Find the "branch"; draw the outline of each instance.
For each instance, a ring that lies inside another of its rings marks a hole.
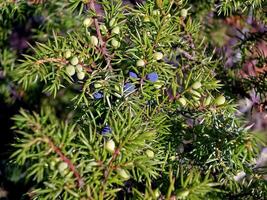
[[[106,61],[107,65],[110,68],[108,69],[112,69],[111,62],[111,57],[106,47],[106,43],[103,39],[100,29],[97,17],[93,18],[93,19],[96,30],[98,39],[99,39],[100,47],[100,51],[103,55]],[[95,8],[95,0],[90,0],[90,2],[89,6],[91,10],[98,14]]]
[[[82,178],[76,169],[74,165],[69,158],[66,157],[63,153],[60,148],[56,146],[50,138],[46,136],[44,139],[45,142],[51,147],[54,152],[60,156],[61,160],[67,163],[69,167],[69,168],[73,173],[76,178],[77,182],[77,186],[78,188],[83,187],[84,183],[84,180],[83,182]]]

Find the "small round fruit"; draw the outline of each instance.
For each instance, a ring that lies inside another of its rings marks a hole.
[[[160,81],[156,81],[154,85],[155,88],[158,89],[159,89],[163,86],[164,82]]]
[[[119,40],[118,42],[117,40],[113,38],[111,41],[112,46],[116,48],[118,47],[120,43],[119,44]]]
[[[146,152],[145,152],[148,158],[154,158],[154,152],[150,150],[146,150]]]
[[[68,168],[68,164],[66,162],[62,162],[58,165],[58,169],[60,173],[64,173],[67,168]]]
[[[77,65],[79,62],[78,56],[77,58],[76,56],[72,58],[70,62],[72,65]]]
[[[95,46],[99,45],[98,44],[98,38],[95,36],[91,36],[91,40],[90,38],[92,44]]]
[[[155,72],[151,72],[153,73],[150,73],[146,76],[147,80],[148,80],[152,82],[156,82],[158,79],[159,78],[157,73]]]
[[[85,20],[84,18],[83,25],[86,27],[92,26],[91,25],[93,21],[93,19],[91,18],[86,18]]]
[[[77,77],[79,80],[83,80],[85,76],[85,73],[83,72],[79,72],[77,73]]]
[[[72,51],[68,50],[65,52],[65,57],[66,59],[70,58],[72,53],[70,52]]]
[[[95,83],[94,84],[94,88],[98,89],[102,87],[102,86],[101,82],[97,82]]]
[[[113,153],[115,150],[115,143],[112,139],[108,141],[107,142],[105,146],[105,149],[111,153]]]
[[[200,98],[201,96],[201,95],[198,91],[192,90],[189,92],[194,95],[194,97]]]
[[[186,9],[182,9],[181,12],[181,16],[184,18],[186,18],[188,13],[188,10]]]
[[[66,71],[69,76],[73,76],[75,73],[75,67],[73,65],[69,65],[66,67]]]
[[[83,70],[83,69],[82,65],[78,65],[80,64],[76,65],[76,69],[78,72],[82,72]]]
[[[160,197],[160,193],[159,189],[155,189],[157,190],[153,190],[155,191],[153,192],[155,197],[158,198]]]
[[[219,105],[223,105],[224,104],[226,100],[224,96],[222,95],[221,95],[215,99],[214,103],[219,106]]]
[[[108,30],[106,26],[103,24],[102,23],[99,27],[101,31],[101,33],[105,35],[106,33],[107,35]]]
[[[116,19],[114,18],[112,18],[109,23],[109,26],[112,27],[115,25],[116,21]]]
[[[163,58],[163,54],[160,52],[156,52],[153,54],[153,58],[156,60],[161,60]]]
[[[153,15],[160,15],[160,11],[159,10],[155,10],[151,13],[153,13]]]
[[[143,21],[146,22],[150,22],[150,20],[149,16],[145,15],[147,16],[145,16]]]
[[[138,60],[136,64],[138,67],[142,67],[145,66],[145,61],[141,59],[139,60]]]
[[[193,83],[191,87],[196,90],[202,87],[202,86],[201,82],[197,81]]]
[[[117,25],[117,27],[114,27],[111,32],[111,33],[115,34],[119,34],[120,33],[120,29]]]
[[[117,171],[120,177],[127,180],[130,178],[129,174],[123,169],[119,168],[118,170],[117,168]]]
[[[189,195],[189,191],[187,190],[183,190],[181,191],[176,195],[179,197],[183,199],[187,197]]]
[[[187,102],[185,98],[182,97],[178,99],[178,101],[182,106],[186,106]]]
[[[211,102],[211,96],[209,96],[204,100],[203,104],[204,106],[208,106]]]

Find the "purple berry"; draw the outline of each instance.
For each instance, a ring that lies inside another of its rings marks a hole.
[[[103,96],[104,95],[100,92],[97,92],[93,94],[94,98],[97,99],[101,99]]]
[[[158,79],[158,74],[155,72],[153,72],[147,75],[147,80],[151,81],[152,82],[156,82]]]
[[[138,78],[137,74],[133,72],[129,72],[129,76],[132,78]]]
[[[126,83],[124,86],[124,92],[126,93],[130,93],[134,91],[135,89],[135,85],[134,85],[131,83]]]
[[[106,125],[102,130],[101,134],[104,135],[105,135],[112,132],[112,130],[110,126]]]

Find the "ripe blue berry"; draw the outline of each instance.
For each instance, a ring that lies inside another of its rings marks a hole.
[[[102,130],[101,134],[104,135],[105,135],[112,132],[112,130],[110,126],[106,125]]]
[[[135,89],[135,85],[134,85],[131,83],[126,83],[124,86],[124,92],[126,93],[130,93],[134,91]]]
[[[103,95],[101,92],[97,92],[93,94],[94,99],[100,99],[104,96]]]
[[[158,79],[158,74],[155,72],[153,72],[147,75],[147,80],[151,81],[152,82],[156,82]]]
[[[130,71],[129,74],[130,77],[133,78],[138,78],[137,74],[133,72]]]

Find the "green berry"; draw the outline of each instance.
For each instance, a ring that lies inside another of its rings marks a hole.
[[[115,34],[119,34],[120,33],[120,29],[117,25],[117,27],[114,27],[111,32],[111,33]]]
[[[79,72],[77,73],[77,77],[79,80],[83,80],[85,76],[85,73],[83,72]]]
[[[115,143],[112,139],[108,141],[107,142],[105,146],[105,149],[111,153],[113,153],[115,150]]]
[[[116,48],[119,46],[120,42],[113,38],[111,41],[112,46]]]
[[[148,158],[154,158],[154,152],[150,150],[146,150],[146,152],[145,152]]]
[[[145,61],[141,59],[139,60],[138,60],[136,64],[138,67],[142,67],[145,66]]]
[[[59,174],[66,175],[68,166],[69,165],[65,162],[61,162],[58,166],[58,171],[61,173]]]
[[[153,13],[153,15],[160,15],[160,11],[159,10],[155,10],[151,13]]]
[[[127,180],[130,178],[129,174],[123,169],[119,168],[118,170],[117,168],[117,171],[120,177]]]
[[[188,10],[186,9],[182,9],[181,12],[181,16],[184,18],[186,18],[188,13]]]
[[[102,86],[101,82],[97,81],[99,82],[94,83],[94,88],[98,89],[102,87]]]
[[[153,192],[155,197],[158,198],[160,197],[160,193],[159,189],[155,189],[157,190],[153,190],[155,191]]]
[[[189,195],[189,191],[187,190],[183,190],[181,191],[176,195],[179,197],[183,199],[187,197]]]
[[[106,33],[107,35],[108,30],[106,26],[103,24],[101,24],[100,27],[101,33],[105,35]]]
[[[178,99],[178,101],[182,106],[186,106],[187,102],[185,98],[182,97]]]
[[[201,95],[198,91],[192,90],[189,92],[194,95],[196,97],[200,98],[201,96]]]
[[[95,36],[91,36],[91,43],[95,46],[99,45],[98,44],[98,38]]]
[[[202,87],[202,86],[201,82],[197,81],[193,83],[191,87],[196,90]]]
[[[85,20],[84,18],[83,25],[86,27],[92,26],[91,25],[93,21],[93,19],[91,18],[86,18]]]
[[[164,82],[160,81],[157,81],[154,83],[154,87],[157,89],[159,89],[163,86]]]
[[[147,16],[145,16],[143,21],[146,22],[150,22],[150,20],[149,16],[145,15]]]
[[[83,70],[83,69],[82,65],[78,64],[77,66],[76,64],[76,69],[78,72],[82,72]]]
[[[204,106],[208,106],[211,102],[211,96],[209,96],[204,100],[203,104]]]
[[[156,60],[161,60],[163,58],[163,54],[160,52],[156,52],[153,54],[153,58]]]
[[[223,105],[224,104],[226,100],[224,96],[222,95],[218,97],[217,97],[214,102],[214,104],[220,106],[218,105]]]
[[[70,52],[72,51],[68,50],[65,52],[65,57],[66,59],[70,58],[72,53]]]
[[[66,67],[66,71],[69,76],[73,76],[75,73],[75,67],[73,65],[69,65]]]
[[[109,26],[112,27],[115,25],[116,21],[116,19],[114,18],[112,18],[109,23]]]
[[[79,62],[78,56],[77,58],[76,56],[72,58],[70,62],[72,65],[77,65]]]

